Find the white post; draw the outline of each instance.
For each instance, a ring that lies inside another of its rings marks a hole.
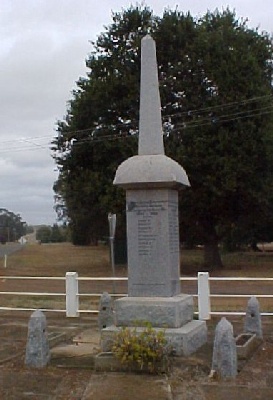
[[[66,275],[66,316],[69,317],[78,317],[79,315],[79,306],[78,285],[78,273],[76,272],[67,272]]]
[[[206,320],[210,319],[211,308],[210,299],[209,273],[207,272],[198,272],[198,306],[199,320]]]
[[[5,253],[4,258],[4,268],[7,268],[7,256]]]

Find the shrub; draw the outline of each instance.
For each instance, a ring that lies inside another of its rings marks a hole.
[[[167,344],[164,331],[157,331],[147,324],[143,331],[137,333],[136,329],[122,328],[116,336],[112,351],[114,355],[122,364],[126,364],[129,367],[136,367],[140,370],[145,369],[152,373],[157,373],[168,370],[169,364],[169,356],[170,350]]]

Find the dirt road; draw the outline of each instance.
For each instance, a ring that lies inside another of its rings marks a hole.
[[[14,242],[15,243],[11,242],[13,243],[0,244],[0,257],[4,257],[5,255],[9,255],[14,253],[22,248],[22,245],[18,243]]]

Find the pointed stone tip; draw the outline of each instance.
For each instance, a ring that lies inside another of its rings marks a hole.
[[[146,34],[142,39],[142,41],[145,40],[154,40],[150,34]]]
[[[250,296],[252,297],[248,300],[247,307],[247,308],[251,309],[255,309],[259,310],[260,306],[260,304],[257,298],[255,297],[257,296]]]
[[[101,296],[101,299],[105,299],[103,300],[107,299],[111,299],[111,295],[107,292],[103,292]]]
[[[228,329],[232,328],[232,324],[225,318],[227,317],[222,317],[219,323],[218,324],[222,329],[224,329],[222,328]]]
[[[44,316],[44,313],[39,309],[35,310],[31,315],[31,317],[35,318]]]

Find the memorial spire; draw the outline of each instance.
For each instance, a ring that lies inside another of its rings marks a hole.
[[[146,35],[141,42],[141,71],[140,94],[140,106],[139,129],[139,134],[138,155],[153,155],[164,154],[163,136],[161,114],[161,104],[159,90],[156,51],[156,47],[155,42],[150,35]]]

